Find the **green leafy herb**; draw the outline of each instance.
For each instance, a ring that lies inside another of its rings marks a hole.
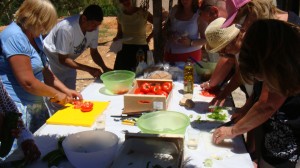
[[[194,119],[194,122],[199,123],[201,122],[201,116],[199,114],[196,119],[195,121]]]
[[[218,113],[222,112],[222,111],[224,108],[220,106],[216,106],[213,111],[214,112],[218,112]]]
[[[227,117],[226,114],[222,114],[221,112],[214,112],[216,111],[212,112],[211,114],[207,115],[207,117],[215,120],[222,121],[226,120]]]
[[[212,167],[213,166],[213,162],[212,159],[205,159],[203,163],[205,167]]]

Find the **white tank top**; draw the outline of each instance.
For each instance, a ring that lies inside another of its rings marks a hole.
[[[173,16],[171,13],[171,31],[174,32],[178,32],[176,33],[180,36],[186,36],[187,34],[188,38],[189,38],[193,40],[200,39],[200,35],[198,29],[198,23],[199,11],[195,12],[192,18],[189,20],[184,21],[176,19],[175,16],[176,10],[177,9],[173,10]],[[169,47],[171,51],[171,53],[178,54],[192,52],[201,49],[201,46],[196,46],[188,47],[174,42],[170,42]]]

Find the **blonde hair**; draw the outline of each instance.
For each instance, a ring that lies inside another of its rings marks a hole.
[[[242,7],[240,9],[235,19],[236,22],[246,15],[248,15],[250,11],[253,13],[256,19],[276,19],[276,15],[277,13],[281,13],[284,12],[275,7],[272,0],[252,0]]]
[[[48,0],[24,0],[24,1],[20,7],[17,11],[15,15],[15,21],[19,24],[25,29],[31,29],[35,31],[41,31],[41,34],[45,34],[48,33],[57,22],[57,15],[56,10],[52,3]]]

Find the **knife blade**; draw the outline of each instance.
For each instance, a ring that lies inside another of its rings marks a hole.
[[[219,128],[225,126],[227,127],[233,125],[234,124],[234,120],[230,120],[230,121],[224,123],[216,127],[217,128]]]

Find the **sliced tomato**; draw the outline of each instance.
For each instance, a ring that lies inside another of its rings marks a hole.
[[[84,112],[88,112],[92,110],[93,108],[93,103],[88,101],[86,102],[84,102],[81,106],[81,111]]]
[[[202,95],[206,97],[215,97],[215,94],[213,94],[206,90],[202,90],[201,92],[201,96]]]
[[[71,103],[74,105],[74,109],[80,109],[82,104],[84,103],[80,100],[75,100]]]
[[[85,108],[81,107],[81,111],[84,112],[89,112],[94,108]]]
[[[162,85],[162,90],[168,93],[170,93],[170,92],[172,89],[172,83],[170,82],[164,82]]]

